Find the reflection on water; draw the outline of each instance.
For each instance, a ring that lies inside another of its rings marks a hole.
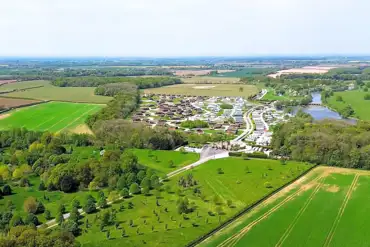
[[[339,113],[335,112],[324,106],[308,106],[301,109],[306,113],[310,114],[315,120],[332,119],[340,120],[341,119],[346,121],[347,122],[352,123],[356,123],[356,120],[350,119],[345,119],[340,116]],[[321,104],[322,103],[321,98],[321,94],[319,93],[312,93],[312,103],[317,103]],[[295,109],[295,114],[298,110],[299,109]]]

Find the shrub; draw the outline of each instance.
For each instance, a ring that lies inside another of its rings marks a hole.
[[[3,191],[3,195],[6,196],[7,195],[11,195],[12,193],[11,187],[9,185],[5,184],[2,191]]]
[[[37,211],[37,205],[38,207],[36,199],[33,197],[28,197],[24,202],[24,210],[25,212],[35,214]]]
[[[131,183],[130,189],[131,190],[129,190],[131,194],[138,194],[140,193],[140,189],[137,183],[133,183],[132,185]]]

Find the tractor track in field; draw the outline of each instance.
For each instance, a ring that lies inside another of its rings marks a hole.
[[[310,196],[304,204],[303,206],[298,213],[291,224],[288,227],[275,246],[276,247],[280,247],[288,237],[298,221],[306,210],[313,199],[324,183],[318,182],[318,184],[315,189],[311,194]]]
[[[325,247],[329,246],[332,240],[336,230],[342,217],[349,200],[352,194],[360,176],[360,175],[357,174],[353,180],[342,204],[334,221],[330,231],[329,232],[325,241],[324,246]]]
[[[245,227],[238,233],[233,236],[230,237],[220,244],[219,243],[218,247],[225,247],[234,246],[250,229],[268,217],[296,196],[300,194],[302,192],[306,190],[305,186],[300,188],[295,192],[273,207],[255,220],[250,223]],[[326,176],[326,174],[323,174],[323,175],[316,178],[311,181],[310,183],[314,183],[318,181],[322,178]]]

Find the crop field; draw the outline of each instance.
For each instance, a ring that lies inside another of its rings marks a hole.
[[[243,69],[234,71],[229,71],[222,73],[215,74],[212,76],[219,77],[234,77],[238,78],[245,77],[249,77],[263,75],[276,71],[275,69],[269,68],[247,68]]]
[[[216,84],[180,84],[176,85],[150,89],[144,89],[145,93],[169,94],[191,95],[196,96],[234,96],[247,97],[255,94],[259,92],[256,86],[250,85],[244,85]]]
[[[333,96],[328,99],[328,103],[330,107],[334,108],[335,110],[339,111],[345,107],[347,105],[351,105],[351,106],[355,112],[355,116],[360,119],[363,120],[370,120],[370,100],[366,100],[365,101],[364,96],[370,92],[366,92],[357,90],[352,90],[354,91],[335,92]],[[339,96],[338,95],[342,96],[343,100],[344,101],[336,101],[336,96]]]
[[[196,153],[183,153],[175,151],[158,150],[138,149],[132,149],[133,153],[137,156],[140,164],[144,164],[148,167],[156,170],[158,174],[165,174],[195,162],[199,160],[200,155]]]
[[[370,199],[369,195],[370,189],[370,172],[338,168],[324,167],[318,167],[305,176],[267,200],[222,230],[203,242],[200,246],[320,246],[368,246],[370,239],[368,232],[370,215],[369,211]]]
[[[112,99],[111,97],[96,95],[94,93],[95,87],[56,87],[52,85],[47,81],[26,81],[24,82],[20,82],[4,85],[0,87],[0,90],[6,91],[17,90],[9,93],[2,94],[2,96],[7,97],[21,98],[28,99],[47,100],[62,101],[84,103],[99,103],[103,104],[108,102]],[[39,87],[37,88],[31,88],[33,87]]]
[[[273,190],[288,182],[310,167],[310,165],[294,162],[289,162],[285,165],[281,165],[279,161],[269,160],[245,160],[238,158],[227,158],[218,160],[213,160],[177,176],[164,183],[162,191],[148,196],[138,195],[114,204],[107,210],[116,209],[117,213],[117,220],[121,223],[118,229],[113,226],[109,226],[102,232],[95,223],[86,233],[83,225],[83,234],[77,238],[82,246],[141,246],[146,244],[150,246],[183,246],[198,237],[210,231],[223,221],[229,218],[246,206],[256,201]],[[197,182],[198,188],[203,196],[198,195],[194,193],[194,187],[185,188],[178,186],[179,177],[186,177],[191,173]],[[177,212],[177,200],[187,197],[191,206],[196,204],[196,209],[192,212],[182,215]],[[95,215],[85,216],[90,222],[94,222]],[[106,239],[106,233],[109,229],[110,239]],[[122,238],[122,229],[125,229],[126,236]],[[266,188],[266,182],[270,182],[272,187]],[[133,203],[133,209],[128,207],[129,202]],[[132,220],[135,225],[132,226],[128,223]],[[124,210],[119,210],[120,206],[124,206]],[[158,216],[154,215],[154,210]]]
[[[25,105],[33,104],[41,101],[35,100],[20,99],[16,99],[10,98],[0,97],[0,109],[1,107],[6,108],[10,108],[17,107]]]
[[[240,80],[239,78],[227,77],[220,77],[202,76],[192,76],[194,77],[185,78],[181,78],[182,81],[187,84],[240,84]]]
[[[58,102],[49,102],[19,109],[13,110],[1,115],[0,116],[0,129],[7,129],[24,127],[30,130],[38,130],[56,132],[67,130],[72,130],[78,126],[83,125],[88,115],[95,113],[105,105]]]

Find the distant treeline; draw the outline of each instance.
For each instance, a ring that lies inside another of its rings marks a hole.
[[[355,125],[350,125],[342,121],[333,121],[327,120],[319,122],[313,122],[312,118],[308,115],[300,112],[296,117],[292,119],[288,122],[275,127],[272,142],[272,146],[274,150],[274,154],[286,157],[290,157],[295,160],[304,161],[332,166],[344,167],[351,168],[370,169],[370,122],[359,122]]]
[[[92,67],[87,69],[76,68],[72,69],[42,68],[21,68],[16,70],[12,69],[0,69],[0,74],[2,79],[30,80],[53,80],[60,77],[85,77],[89,76],[100,77],[113,77],[136,76],[154,75],[157,76],[169,76],[174,74],[167,69],[155,68],[138,68],[132,67],[126,68],[115,68],[111,67],[105,68],[96,68]]]
[[[118,83],[122,82],[127,83],[131,83],[137,85],[139,89],[152,88],[183,83],[180,79],[168,77],[62,77],[56,79],[52,81],[52,85],[60,87],[97,87],[105,84]]]

